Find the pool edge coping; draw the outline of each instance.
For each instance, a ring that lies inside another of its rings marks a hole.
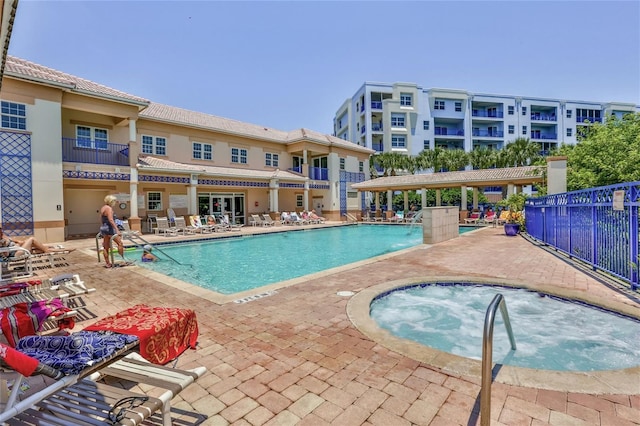
[[[472,377],[481,381],[481,361],[444,352],[394,335],[378,326],[369,314],[371,302],[382,293],[399,288],[425,283],[467,283],[522,288],[538,291],[561,297],[577,300],[640,319],[640,306],[636,307],[619,302],[608,300],[573,290],[544,285],[538,285],[508,280],[462,276],[436,276],[407,278],[376,285],[360,291],[350,298],[347,304],[347,316],[354,326],[371,340],[389,349],[450,374]],[[502,365],[493,381],[509,385],[557,391],[594,394],[624,394],[631,395],[640,394],[640,366],[624,369],[587,372],[572,372],[535,369]]]

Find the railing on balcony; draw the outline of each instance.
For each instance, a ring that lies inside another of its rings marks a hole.
[[[298,167],[294,167],[287,169],[290,171],[297,173],[302,174],[302,166],[296,166]]]
[[[371,104],[371,108],[373,109],[377,109],[381,110],[382,108],[382,102],[380,101],[372,101]]]
[[[365,134],[366,132],[366,126],[362,125],[360,130],[361,134]]]
[[[129,148],[128,144],[118,144],[102,141],[98,141],[86,139],[62,138],[62,160],[68,162],[125,166],[129,166]]]
[[[557,134],[549,133],[542,133],[532,132],[531,134],[531,138],[534,139],[554,140],[558,139],[557,138]]]
[[[581,116],[577,116],[576,118],[576,122],[578,123],[582,123],[585,121],[590,121],[588,122],[593,123],[597,122],[600,123],[602,122],[602,118],[600,117],[593,117]]]
[[[556,115],[554,114],[549,114],[531,113],[531,120],[534,121],[556,121]]]
[[[496,131],[480,130],[473,130],[472,132],[472,136],[496,137],[502,137],[504,136],[504,132],[495,130]]]
[[[310,166],[309,169],[309,178],[313,180],[329,180],[328,177],[328,169],[326,168],[316,167]]]
[[[483,111],[475,110],[473,111],[472,112],[472,116],[475,117],[499,118],[503,118],[505,116],[504,115],[503,111],[493,111],[487,112],[489,111]]]
[[[454,129],[440,128],[442,127],[437,127],[433,130],[435,130],[435,135],[456,136],[464,136],[464,131],[462,130]]]
[[[372,124],[372,131],[382,131],[383,129],[383,128],[382,124],[378,124],[380,123],[376,124]]]
[[[382,142],[378,143],[373,143],[372,145],[372,149],[379,153],[384,151],[384,147]]]

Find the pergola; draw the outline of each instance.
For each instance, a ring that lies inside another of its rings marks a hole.
[[[386,191],[387,197],[388,209],[391,209],[391,199],[394,191],[404,191],[404,197],[405,211],[408,207],[408,190],[422,190],[422,205],[426,206],[426,190],[431,189],[436,190],[436,205],[440,207],[441,203],[440,189],[461,187],[461,211],[466,214],[467,196],[467,190],[470,186],[473,190],[473,207],[478,208],[478,188],[490,186],[507,186],[507,196],[522,190],[522,186],[542,182],[545,178],[546,166],[525,166],[519,167],[460,171],[383,177],[369,180],[351,185],[351,188],[360,191],[369,191],[375,193],[376,210],[380,210],[378,193]]]

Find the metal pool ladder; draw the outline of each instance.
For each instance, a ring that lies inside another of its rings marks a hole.
[[[482,375],[480,399],[481,405],[481,426],[490,426],[491,397],[492,369],[492,361],[493,331],[496,311],[499,307],[511,345],[512,350],[516,350],[516,344],[508,314],[506,302],[502,294],[497,294],[493,299],[487,309],[484,325],[482,353]]]

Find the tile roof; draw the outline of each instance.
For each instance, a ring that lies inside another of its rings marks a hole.
[[[542,171],[546,168],[542,166],[526,166],[496,169],[488,169],[422,174],[383,177],[369,180],[352,185],[353,189],[366,190],[409,189],[416,189],[425,188],[429,189],[438,188],[457,187],[463,185],[472,186],[497,186],[511,183],[518,184],[527,184],[542,181]]]
[[[371,154],[375,151],[336,137],[303,128],[294,130],[289,132],[194,111],[157,103],[78,77],[19,58],[12,56],[7,56],[5,72],[7,76],[56,85],[74,92],[139,104],[145,108],[139,113],[138,117],[178,125],[195,127],[207,130],[228,133],[246,137],[251,137],[278,143],[289,144],[301,141],[309,141],[325,145],[345,148],[354,151]]]
[[[126,102],[132,102],[138,104],[146,105],[149,101],[143,98],[136,96],[78,77],[59,71],[22,59],[8,55],[5,66],[4,74],[7,76],[21,78],[63,86],[71,90],[97,96],[120,100]]]
[[[146,119],[155,120],[178,125],[194,126],[203,129],[228,133],[286,144],[302,141],[310,141],[326,145],[340,147],[365,153],[373,153],[374,151],[339,138],[303,128],[287,132],[271,128],[208,114],[157,103],[151,103],[147,108],[140,112],[139,116]]]
[[[165,159],[149,156],[139,156],[137,167],[140,171],[158,171],[184,173],[195,173],[203,175],[240,178],[245,179],[264,179],[268,180],[276,178],[283,180],[305,181],[307,178],[299,174],[279,169],[273,170],[264,170],[226,167],[199,165],[174,162]]]

